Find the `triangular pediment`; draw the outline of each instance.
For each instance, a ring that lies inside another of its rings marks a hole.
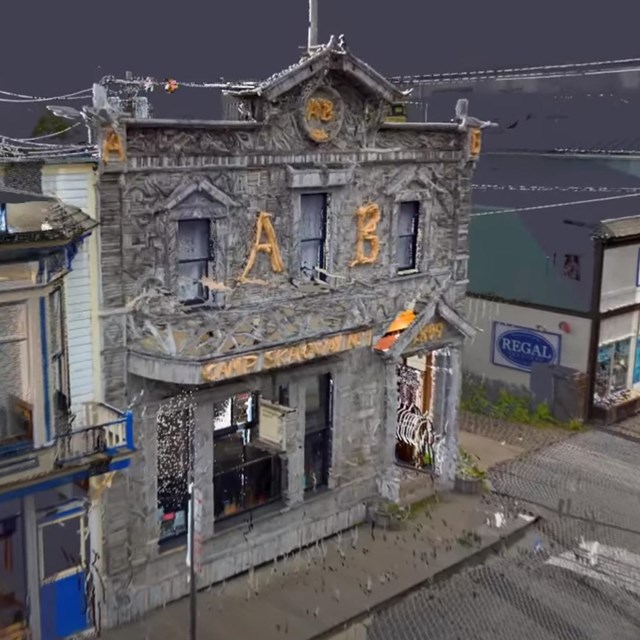
[[[404,192],[416,192],[431,191],[437,188],[435,183],[422,175],[420,168],[416,167],[408,170],[404,168],[398,171],[388,184],[384,191],[387,196],[395,196]]]
[[[174,190],[168,198],[157,206],[156,211],[165,211],[173,209],[181,204],[194,194],[203,194],[209,197],[212,201],[220,204],[227,208],[236,207],[240,205],[232,198],[205,178],[199,179],[185,178]]]
[[[459,343],[465,339],[473,338],[476,333],[476,328],[454,309],[447,304],[443,298],[427,303],[415,316],[415,319],[403,330],[392,337],[388,335],[382,338],[374,348],[384,354],[385,358],[395,359],[424,351],[441,348],[449,344]]]
[[[328,43],[319,47],[315,52],[302,58],[299,62],[261,82],[251,86],[246,85],[232,90],[225,91],[225,93],[239,97],[260,97],[270,101],[274,101],[298,86],[317,76],[325,75],[329,72],[336,72],[344,75],[367,92],[382,98],[390,103],[401,101],[410,93],[403,91],[350,52],[345,46],[342,37],[337,38],[333,35]]]

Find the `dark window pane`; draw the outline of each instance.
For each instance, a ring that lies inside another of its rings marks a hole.
[[[306,241],[301,244],[301,270],[303,274],[309,277],[317,275],[314,270],[315,267],[323,268],[323,243],[315,241]]]
[[[214,474],[241,466],[246,460],[244,431],[238,431],[238,432],[218,438],[214,442]]]
[[[214,464],[214,517],[218,518],[230,516],[266,504],[279,497],[281,493],[280,474],[280,458],[250,446],[247,450],[247,461],[224,469]],[[231,440],[216,442],[216,448],[227,449],[226,453],[230,455]]]
[[[207,275],[208,265],[206,261],[202,262],[188,262],[179,264],[179,299],[184,301],[199,300],[203,300],[205,296],[205,291],[203,286],[200,281],[201,278]]]
[[[305,410],[306,414],[311,414],[319,412],[322,408],[321,393],[320,387],[321,385],[321,376],[315,376],[310,378],[305,379],[304,383],[305,391]]]
[[[312,239],[320,239],[324,238],[325,228],[326,204],[326,194],[307,194],[301,196],[301,221],[300,236],[301,240]]]
[[[305,436],[305,490],[308,490],[321,487],[326,485],[328,480],[328,466],[330,439],[330,433],[328,428]]]
[[[81,517],[73,517],[68,519],[46,525],[41,528],[42,536],[42,549],[44,564],[44,579],[49,578],[58,573],[71,569],[82,566],[81,549]]]
[[[415,245],[415,241],[413,237],[409,236],[410,237],[399,237],[397,243],[398,251],[397,259],[398,263],[399,270],[415,268],[415,253],[414,249]]]
[[[289,406],[289,386],[280,386],[278,392],[278,403],[282,406]]]
[[[210,256],[210,236],[209,238],[210,227],[209,220],[203,219],[189,220],[179,221],[178,226],[178,256],[180,261],[189,260],[208,259]]]
[[[419,210],[419,202],[406,202],[400,204],[400,212],[398,230],[398,236],[413,235],[416,233],[416,226]]]
[[[311,377],[304,380],[305,392],[305,422],[306,430],[309,431],[327,427],[330,423],[330,374],[323,374],[323,375]]]

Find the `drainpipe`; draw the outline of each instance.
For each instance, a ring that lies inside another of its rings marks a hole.
[[[594,264],[592,290],[590,315],[591,321],[591,330],[588,357],[588,373],[587,418],[591,419],[593,411],[593,399],[595,391],[595,383],[597,367],[597,358],[599,342],[600,326],[600,302],[601,298],[604,255],[605,244],[603,238],[595,238]]]

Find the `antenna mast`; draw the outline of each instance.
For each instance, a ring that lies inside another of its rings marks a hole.
[[[318,0],[309,0],[309,16],[308,39],[308,52],[311,53],[317,48],[318,44]]]

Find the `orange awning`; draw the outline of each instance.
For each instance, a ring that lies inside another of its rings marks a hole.
[[[384,335],[374,346],[374,350],[381,351],[388,351],[395,343],[402,332],[408,328],[415,321],[416,315],[413,310],[402,310],[396,317],[388,327]]]

